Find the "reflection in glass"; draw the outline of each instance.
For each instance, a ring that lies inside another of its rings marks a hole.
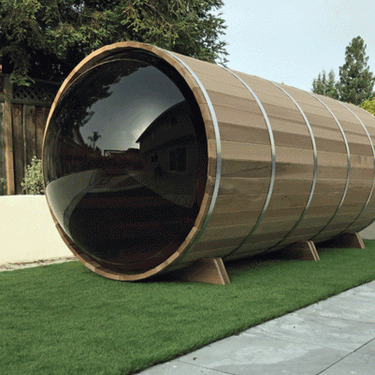
[[[191,229],[198,213],[205,186],[207,155],[204,127],[199,108],[189,87],[173,68],[151,54],[130,52],[104,62],[92,68],[75,81],[60,100],[53,114],[45,138],[43,160],[47,198],[54,214],[63,229],[81,249],[103,264],[115,268],[130,270],[143,270],[159,264],[176,251]]]

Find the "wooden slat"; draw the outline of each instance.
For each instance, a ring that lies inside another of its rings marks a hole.
[[[249,93],[249,97],[235,96],[230,95],[225,92],[217,92],[211,91],[209,94],[211,100],[216,109],[218,107],[225,108],[234,109],[245,112],[256,113],[261,113],[259,107],[253,98],[252,100]]]
[[[22,188],[21,183],[23,179],[25,171],[25,144],[23,124],[22,122],[23,118],[23,106],[20,104],[13,104],[12,107],[13,140],[14,163],[15,177],[15,194],[22,194]]]
[[[36,134],[35,111],[35,106],[23,105],[23,126],[25,150],[24,156],[25,158],[25,165],[30,165],[33,156],[36,156]]]
[[[249,85],[257,95],[263,104],[267,101],[274,102],[278,102],[286,100],[286,95],[273,84],[270,82],[259,77],[253,76],[248,75],[241,72],[234,72]],[[287,101],[291,103],[289,99]],[[288,106],[288,104],[285,105]]]
[[[264,118],[259,112],[242,111],[237,109],[232,109],[225,107],[217,107],[215,112],[219,123],[237,125],[241,125],[249,128],[251,127],[263,129],[266,129]],[[233,131],[237,130],[234,127]],[[229,137],[228,140],[232,140]],[[225,137],[221,139],[226,139]]]
[[[237,244],[246,238],[252,227],[255,223],[242,223],[239,225],[230,225],[228,222],[228,225],[224,227],[220,228],[210,228],[209,226],[203,234],[199,243],[197,246],[201,243],[206,243],[206,242],[227,240],[229,238],[233,238],[238,239],[233,243]],[[231,242],[229,246],[228,242],[225,247],[229,247],[233,245]]]
[[[233,250],[233,246],[229,248],[217,248],[210,250],[204,250],[200,249],[199,251],[195,252],[193,251],[188,253],[187,256],[182,259],[182,265],[186,264],[186,262],[190,263],[202,258],[202,256],[206,258],[219,257],[223,257],[225,256]],[[176,265],[174,268],[176,269]]]
[[[222,151],[222,155],[223,159],[228,160],[249,160],[252,162],[256,161],[265,162],[263,161],[270,162],[271,156],[270,149],[268,145],[251,144],[239,142],[221,141]]]
[[[215,213],[211,219],[209,225],[210,228],[225,227],[230,223],[230,225],[252,224],[254,225],[261,212],[262,207],[263,208],[265,197],[259,206],[261,206],[258,210],[246,211],[231,212]],[[275,211],[275,215],[281,211]]]
[[[216,201],[215,210],[215,214],[224,213],[235,213],[241,211],[261,210],[263,206],[266,194],[261,194],[237,195],[219,195]]]
[[[236,160],[228,159],[224,159],[222,162],[222,174],[223,178],[233,178],[231,179],[241,178],[245,179],[252,178],[252,179],[257,178],[263,179],[264,178],[270,178],[271,172],[271,165],[269,161]],[[271,153],[269,149],[269,159],[271,159]]]
[[[268,130],[265,127],[264,122],[262,127],[255,126],[255,123],[250,124],[253,126],[246,126],[236,123],[237,124],[220,122],[220,134],[222,140],[239,142],[256,144],[269,145],[270,141],[269,134]],[[263,122],[263,117],[261,119]]]
[[[2,110],[3,116],[4,143],[3,148],[5,156],[5,165],[7,181],[7,194],[18,194],[23,193],[20,184],[24,176],[25,165],[31,163],[31,158],[35,155],[41,157],[43,138],[43,132],[46,120],[48,109],[45,105],[39,108],[36,114],[35,105],[29,101],[23,100],[14,101],[13,96],[13,88],[8,75],[4,76],[4,94],[3,96],[4,102]],[[40,111],[42,117],[38,117]],[[20,144],[23,142],[23,150]],[[24,134],[21,136],[21,129]]]
[[[43,107],[38,106],[40,107],[36,107],[35,113],[36,119],[35,118],[36,136],[36,156],[40,159],[42,158],[42,154],[43,142],[44,132],[46,124],[48,113],[48,108],[43,106]]]
[[[7,189],[7,194],[11,195],[15,193],[15,183],[14,160],[13,138],[12,117],[12,107],[11,102],[13,94],[12,93],[12,85],[10,81],[10,76],[6,75],[4,78],[4,95],[5,99],[4,106],[4,123],[5,151],[6,167]]]
[[[6,155],[5,136],[5,132],[4,111],[4,103],[0,102],[0,179],[3,178],[5,183],[6,183]],[[0,190],[4,187],[2,186],[1,185]]]
[[[219,93],[224,92],[223,89],[223,82],[221,81],[209,79],[201,75],[200,80],[206,89],[207,92],[214,92]],[[239,84],[235,85],[226,85],[225,88],[225,93],[230,95],[232,96],[245,97],[249,96],[249,92],[248,91],[243,85]],[[236,83],[238,83],[237,82],[234,77],[230,80]]]
[[[306,124],[302,116],[299,112],[296,112],[296,109],[293,103],[289,99],[285,99],[282,103],[276,105],[267,103],[262,103],[265,109],[269,118],[270,118],[273,129],[278,130],[278,124],[286,126],[285,121],[290,124],[298,130],[308,133],[308,128],[307,130]],[[288,103],[288,107],[286,106]]]
[[[282,217],[270,217],[262,222],[255,234],[262,234],[279,233],[284,232],[289,230],[290,231],[295,224],[297,218],[293,217],[289,219],[281,216]],[[320,218],[312,220],[305,219],[309,224],[309,228],[315,228],[319,227],[322,222],[322,216]]]

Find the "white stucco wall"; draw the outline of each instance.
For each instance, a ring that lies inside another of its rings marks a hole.
[[[71,257],[73,255],[62,240],[56,229],[47,205],[45,196],[21,195],[14,196],[0,196],[0,237],[1,241],[0,252],[0,265],[8,263],[27,262],[64,257]]]

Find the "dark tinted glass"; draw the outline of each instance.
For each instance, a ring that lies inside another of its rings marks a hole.
[[[144,54],[136,59],[133,55],[121,56],[102,63],[82,75],[69,89],[60,100],[54,112],[45,138],[43,160],[47,198],[55,216],[63,229],[82,250],[104,264],[117,268],[132,270],[146,269],[160,263],[176,251],[191,229],[197,215],[205,186],[207,155],[204,127],[198,106],[190,90],[183,79],[168,65],[154,56]]]

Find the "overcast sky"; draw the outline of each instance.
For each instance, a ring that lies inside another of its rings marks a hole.
[[[366,53],[369,58],[370,70],[375,73],[375,0],[263,0],[259,1],[245,0],[224,0],[225,5],[221,10],[227,26],[226,35],[222,38],[228,42],[227,50],[229,54],[228,68],[277,82],[287,84],[307,91],[311,91],[313,79],[324,69],[328,72],[333,69],[338,80],[339,67],[345,63],[345,48],[354,37],[361,36],[367,45]]]

